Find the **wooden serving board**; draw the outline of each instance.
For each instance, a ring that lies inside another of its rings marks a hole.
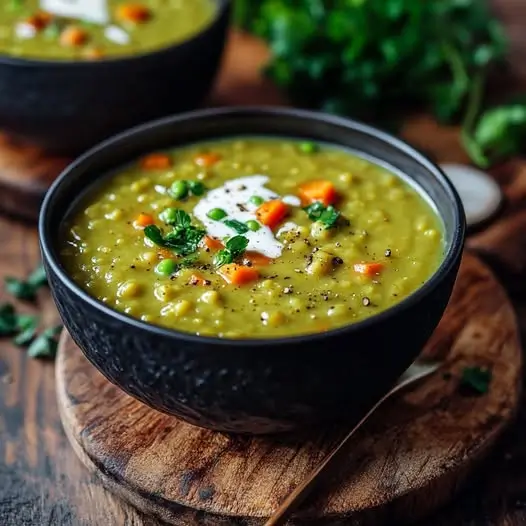
[[[475,257],[467,252],[448,311],[423,354],[446,359],[444,369],[418,387],[393,399],[376,414],[350,446],[347,459],[330,484],[300,511],[291,524],[378,526],[412,522],[428,514],[452,498],[513,418],[518,406],[520,391],[521,352],[515,315],[504,291],[487,268]],[[259,526],[343,435],[344,429],[311,429],[303,435],[247,438],[239,438],[197,428],[142,405],[111,384],[89,364],[68,334],[63,333],[61,340],[56,373],[59,408],[66,433],[73,447],[86,466],[100,477],[109,489],[142,510],[174,525]],[[494,375],[488,394],[475,396],[460,386],[459,379],[465,366],[489,367]]]

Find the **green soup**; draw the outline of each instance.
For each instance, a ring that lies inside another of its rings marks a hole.
[[[143,0],[139,2],[129,2],[118,0],[107,0],[111,20],[107,25],[101,25],[49,15],[39,9],[40,2],[36,0],[0,0],[0,53],[28,58],[43,59],[63,59],[94,60],[106,57],[139,54],[157,50],[185,40],[193,36],[211,23],[215,15],[216,9],[214,0]]]
[[[401,301],[418,288],[434,273],[444,254],[442,224],[429,203],[406,181],[372,162],[328,146],[284,140],[252,138],[209,143],[151,155],[109,176],[75,207],[66,224],[62,242],[62,260],[73,279],[89,293],[115,309],[145,321],[194,334],[239,338],[290,336],[325,331],[368,318]]]

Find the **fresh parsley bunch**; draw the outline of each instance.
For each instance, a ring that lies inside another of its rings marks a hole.
[[[237,23],[269,41],[273,56],[266,72],[279,86],[283,87],[295,104],[387,124],[402,114],[407,104],[429,107],[439,119],[449,121],[459,116],[470,91],[474,73],[502,60],[506,49],[506,43],[501,25],[491,16],[486,0],[237,0]]]
[[[487,109],[484,105],[484,83],[489,73],[501,66],[508,47],[503,28],[489,10],[489,0],[235,0],[235,17],[238,25],[267,40],[271,48],[272,58],[264,71],[288,96],[295,105],[322,110],[371,122],[382,127],[394,128],[408,112],[417,109],[429,110],[441,122],[462,123],[464,147],[476,165],[486,167],[522,151],[526,132],[526,104],[522,101]]]

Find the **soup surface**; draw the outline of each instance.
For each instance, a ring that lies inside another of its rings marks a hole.
[[[103,25],[51,15],[41,10],[39,0],[0,0],[0,53],[29,58],[94,60],[112,56],[139,54],[160,49],[192,37],[212,22],[216,9],[213,0],[142,0],[138,2],[128,2],[120,0],[107,0],[110,22]]]
[[[148,156],[106,178],[74,208],[67,222],[61,245],[63,262],[73,279],[92,295],[116,309],[144,321],[195,334],[235,338],[290,336],[325,331],[370,317],[402,300],[425,282],[436,269],[443,256],[442,223],[426,200],[402,179],[383,168],[346,151],[315,144],[273,139],[250,138],[202,144]]]

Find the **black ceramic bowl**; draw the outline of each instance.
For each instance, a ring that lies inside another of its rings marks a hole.
[[[458,196],[440,169],[408,145],[375,129],[349,120],[303,111],[284,109],[241,108],[199,111],[147,124],[120,135],[94,148],[69,167],[53,185],[44,202],[40,218],[40,242],[52,292],[65,326],[90,361],[110,380],[129,394],[154,408],[179,417],[195,425],[228,432],[259,433],[280,432],[341,419],[352,420],[389,388],[417,356],[437,325],[449,300],[460,262],[464,237],[464,215]],[[150,151],[199,141],[247,134],[300,137],[350,147],[382,161],[408,175],[433,201],[445,225],[445,257],[438,270],[424,286],[393,308],[362,322],[322,334],[265,340],[230,340],[195,336],[150,325],[117,312],[91,297],[72,281],[60,263],[58,232],[71,204],[86,187],[107,171]]]
[[[214,0],[217,4],[217,15],[212,23],[191,39],[150,53],[92,61],[66,61],[36,60],[0,55],[0,129],[39,145],[54,153],[77,154],[118,132],[146,121],[174,113],[194,109],[202,102],[210,89],[217,72],[226,39],[231,0]]]

